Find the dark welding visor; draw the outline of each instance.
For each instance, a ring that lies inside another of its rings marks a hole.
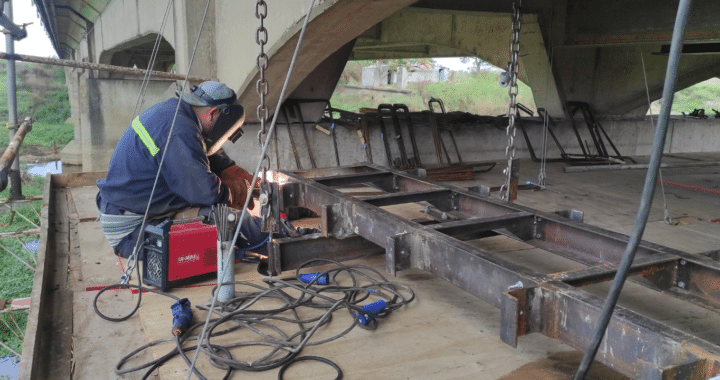
[[[229,140],[234,143],[241,137],[243,133],[242,126],[245,120],[244,110],[242,106],[238,104],[234,104],[226,107],[221,113],[216,123],[210,131],[205,136],[208,156],[217,152],[225,142]]]

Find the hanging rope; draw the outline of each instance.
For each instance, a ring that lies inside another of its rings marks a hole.
[[[269,140],[273,135],[280,109],[294,66],[309,20],[313,8],[316,0],[310,0],[308,8],[308,12],[305,17],[291,61],[286,76],[276,107],[274,115],[261,150],[260,157],[255,169],[251,183],[255,184],[262,165],[265,160],[267,148],[269,144]],[[188,380],[191,376],[198,357],[200,345],[204,338],[210,321],[210,317],[213,315],[219,292],[215,292],[209,307],[209,311],[198,341],[196,352],[188,373]],[[252,196],[252,192],[249,191],[246,197],[239,220],[240,221],[244,220],[247,214],[247,207]],[[223,266],[224,269],[219,278],[223,278],[224,270],[228,268],[234,268],[232,262],[235,256],[231,254],[226,254],[227,260]],[[240,232],[241,223],[238,223],[232,240],[232,244],[227,245],[231,248],[234,247]]]
[[[511,186],[511,178],[513,170],[512,166],[516,151],[514,144],[514,139],[516,131],[515,125],[515,121],[517,113],[517,96],[518,92],[517,79],[519,67],[518,59],[520,47],[519,37],[521,26],[521,16],[520,14],[521,0],[513,0],[513,7],[512,32],[512,40],[510,48],[511,60],[508,64],[507,72],[509,76],[509,87],[508,92],[510,99],[507,112],[509,123],[506,129],[508,144],[506,148],[507,163],[507,167],[504,171],[506,177],[505,182],[501,187],[500,192],[500,196],[502,200],[510,200]]]
[[[667,205],[666,196],[664,188],[664,183],[662,175],[662,169],[658,167],[658,173],[660,181],[662,198],[663,198],[664,222],[669,225],[675,225],[677,224],[672,218]],[[640,53],[641,61],[643,69],[644,79],[646,92],[648,103],[650,120],[653,130],[655,129],[655,126],[652,113],[651,102],[645,64],[644,59],[641,51]]]
[[[543,115],[543,126],[542,149],[540,171],[538,177],[538,185],[542,188],[546,187],[546,167],[548,139],[549,119],[549,112],[547,108],[549,96],[550,78],[552,76],[552,72],[554,53],[554,49],[552,45],[553,28],[555,15],[553,9],[553,13],[551,17],[550,28],[549,34],[551,37],[549,41],[550,58],[546,77],[545,100],[545,111]],[[538,112],[540,114],[539,109]]]
[[[169,132],[167,140],[162,152],[161,158],[147,205],[141,225],[140,231],[144,230],[152,201],[160,175],[161,169],[165,160],[167,149],[172,138],[174,129],[179,111],[181,103],[182,102],[178,101]],[[139,234],[134,247],[133,252],[128,258],[126,271],[122,278],[122,283],[125,284],[129,283],[133,270],[137,269],[139,274],[139,265],[138,267],[140,244],[142,234]],[[208,0],[200,27],[189,63],[187,72],[180,91],[184,92],[186,86],[187,86],[189,74],[195,58],[199,44],[200,37],[204,28],[211,0]],[[135,307],[129,315],[134,314],[139,307],[142,296],[140,293]]]

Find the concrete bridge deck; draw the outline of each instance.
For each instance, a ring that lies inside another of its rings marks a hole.
[[[85,379],[141,378],[142,371],[118,377],[112,370],[116,362],[134,349],[155,339],[170,336],[171,316],[169,310],[172,299],[149,293],[144,294],[139,311],[126,322],[114,323],[100,319],[93,310],[92,301],[99,287],[117,282],[124,264],[113,255],[96,221],[94,180],[103,173],[77,173],[48,176],[44,205],[41,256],[36,279],[22,367],[22,378]],[[301,354],[322,356],[338,364],[347,379],[377,378],[394,379],[571,379],[581,354],[558,341],[534,333],[519,339],[517,350],[505,344],[499,338],[501,311],[433,275],[417,270],[407,270],[390,279],[409,286],[416,292],[417,300],[396,311],[373,331],[355,329],[341,339],[319,346],[306,348]],[[664,163],[698,163],[697,167],[668,168],[663,170],[663,179],[683,186],[665,187],[668,208],[678,224],[671,226],[663,222],[662,194],[658,189],[645,235],[645,240],[691,253],[701,253],[717,249],[720,242],[719,205],[718,154],[687,154],[665,158]],[[548,212],[572,208],[585,211],[585,223],[629,235],[633,224],[645,171],[633,170],[565,173],[563,164],[549,162],[547,173],[548,191],[521,191],[517,203]],[[668,299],[637,285],[628,284],[619,304],[714,344],[720,344],[720,315],[675,299]],[[476,241],[483,249],[539,272],[549,273],[583,267],[502,235]],[[132,308],[136,296],[127,291],[107,292],[98,304],[109,315],[122,315]],[[333,378],[333,371],[322,365],[298,363],[286,375],[290,378]],[[157,379],[187,379],[187,366],[177,357],[150,376]],[[452,182],[455,186],[498,185],[503,181],[501,163],[493,171],[476,176],[474,181]],[[210,285],[171,290],[173,295],[190,298],[194,306],[210,299]],[[237,264],[235,279],[259,283],[261,279],[252,264]],[[155,358],[172,348],[173,343],[165,343],[139,354],[134,363]],[[594,365],[591,379],[619,379],[625,378],[600,365]],[[523,159],[521,181],[537,179],[538,165]],[[338,313],[323,335],[347,328],[346,314]],[[382,255],[353,261],[383,271],[385,263]],[[223,375],[201,356],[197,366],[211,378],[219,378]],[[601,297],[609,286],[603,283],[583,288]],[[393,211],[408,218],[417,217],[419,210],[407,207]],[[277,370],[251,374],[255,379],[276,379]],[[197,311],[196,322],[205,317],[203,312]],[[235,373],[233,378],[241,378],[247,374]]]

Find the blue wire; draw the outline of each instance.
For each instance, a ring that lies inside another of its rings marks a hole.
[[[268,242],[270,237],[269,233],[268,236],[261,242],[254,246],[246,248],[238,248],[236,252],[236,258],[245,259],[255,259],[251,257],[248,257],[245,253],[250,250],[251,251],[260,247]],[[237,252],[241,252],[242,253],[242,257],[237,257]],[[257,260],[253,261],[251,262],[256,262]]]

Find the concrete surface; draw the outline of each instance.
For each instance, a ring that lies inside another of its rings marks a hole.
[[[543,335],[533,334],[521,338],[515,350],[499,339],[500,311],[430,274],[410,269],[390,279],[411,286],[418,297],[414,302],[396,311],[373,331],[355,329],[340,340],[303,350],[302,355],[318,355],[332,360],[342,368],[346,379],[376,378],[393,379],[571,379],[581,354]],[[75,347],[75,379],[116,379],[112,368],[118,358],[151,340],[169,336],[171,299],[153,294],[145,294],[138,314],[126,322],[112,323],[100,320],[93,311],[91,301],[96,291],[87,285],[69,284],[74,291]],[[521,191],[517,203],[550,212],[570,208],[584,210],[586,223],[628,234],[633,223],[645,171],[633,170],[581,173],[564,173],[562,164],[550,163],[547,170],[548,187],[554,191]],[[720,242],[720,224],[711,221],[718,218],[718,196],[685,189],[666,189],[668,208],[678,225],[663,224],[662,194],[658,190],[645,236],[646,240],[691,252],[702,252],[717,248]],[[716,344],[720,343],[720,318],[714,313],[654,294],[637,285],[629,285],[623,293],[622,305]],[[85,279],[94,278],[93,283],[116,282],[123,269],[110,251],[92,218],[93,210],[87,204],[97,190],[94,186],[73,189],[72,198],[78,203],[80,245],[82,260],[80,268]],[[502,236],[497,236],[474,242],[486,250],[543,273],[582,267],[575,263]],[[720,167],[663,169],[664,180],[700,185],[709,189],[720,189]],[[287,378],[332,378],[331,371],[321,365],[299,363],[287,373]],[[134,303],[127,291],[106,293],[100,303],[118,315]],[[173,289],[172,294],[190,299],[195,306],[210,299],[210,286]],[[478,175],[474,181],[451,183],[463,187],[480,184],[499,185],[503,179],[501,162],[492,172]],[[155,373],[162,379],[187,378],[186,367],[178,358]],[[236,279],[258,283],[260,279],[253,265],[239,264],[236,268]],[[322,334],[329,334],[346,328],[349,316],[339,312]],[[523,159],[520,180],[537,180],[538,165]],[[624,378],[599,365],[594,365],[590,379],[619,379]],[[385,264],[382,255],[353,262],[383,270]],[[201,357],[197,365],[214,379],[221,375]],[[718,155],[697,155],[667,160],[685,162],[688,158],[718,162]],[[253,379],[276,379],[278,370],[252,374]],[[586,288],[593,294],[603,296],[607,290],[607,283]],[[155,358],[170,348],[171,344],[165,343],[149,350]],[[231,339],[241,340],[247,338],[240,332]],[[233,378],[243,378],[249,374],[236,373]],[[197,310],[196,322],[205,315]]]

